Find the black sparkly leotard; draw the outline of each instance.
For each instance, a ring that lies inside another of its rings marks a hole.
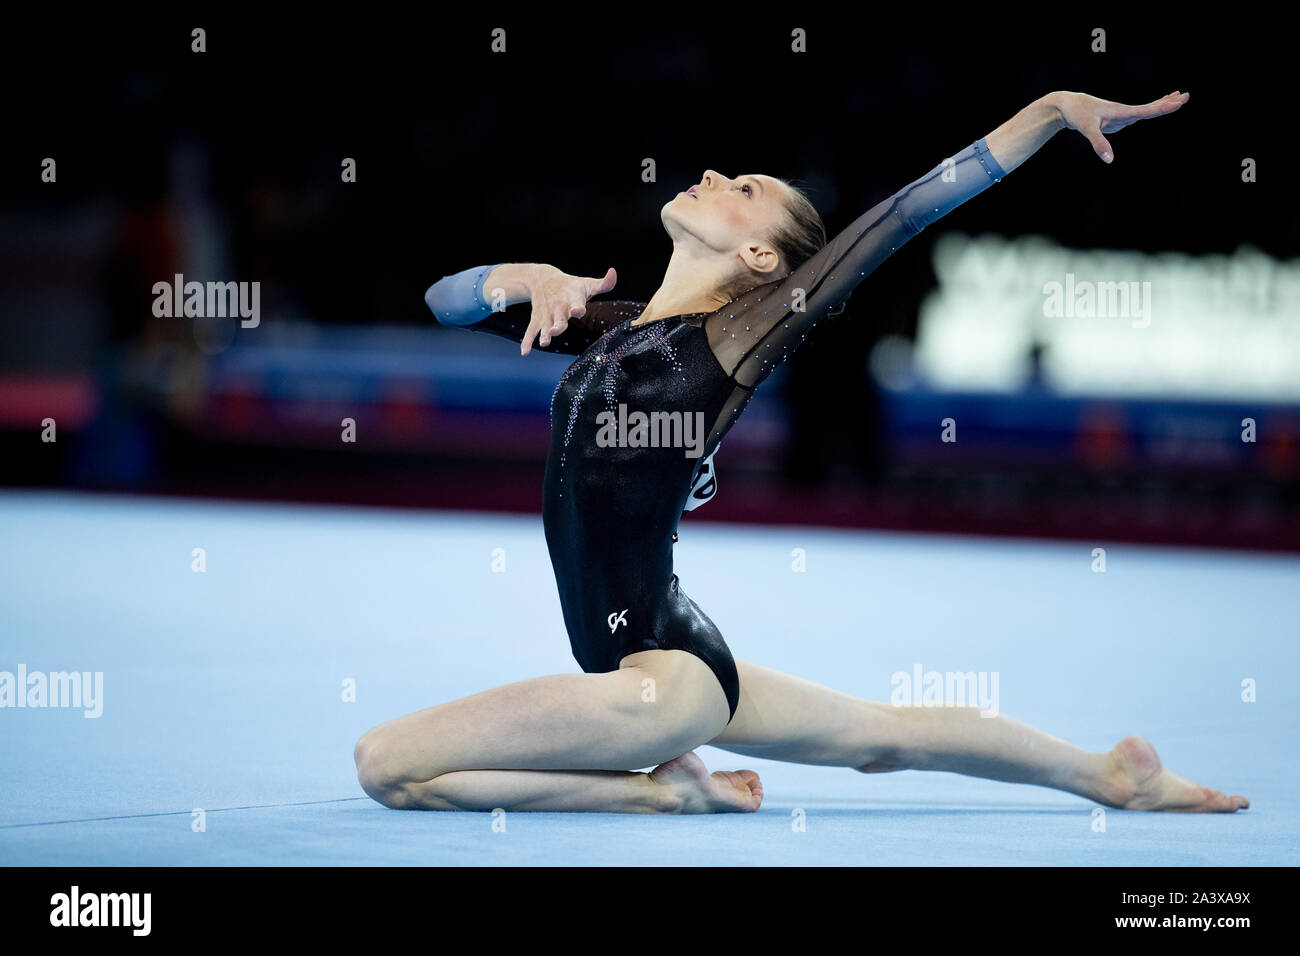
[[[573,653],[585,672],[615,671],[624,656],[645,649],[678,649],[700,656],[717,675],[733,716],[739,701],[739,682],[733,658],[717,628],[681,588],[673,568],[673,541],[698,466],[709,458],[758,385],[784,360],[819,319],[841,307],[855,286],[892,253],[929,224],[1005,175],[981,139],[864,214],[788,277],[755,288],[712,313],[672,316],[633,327],[645,304],[625,301],[589,301],[586,312],[542,350],[578,355],[560,378],[551,401],[552,439],[544,479],[544,529]],[[622,444],[610,444],[607,412],[618,418],[622,404],[625,414],[679,413],[677,420],[702,422],[707,430],[702,454],[688,455],[680,442],[633,447],[633,428]],[[530,305],[521,303],[483,317],[471,327],[519,342],[529,323]]]

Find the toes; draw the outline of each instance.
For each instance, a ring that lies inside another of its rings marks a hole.
[[[1240,807],[1237,800],[1220,791],[1215,791],[1215,800],[1217,805],[1223,810],[1227,812],[1234,812]]]
[[[1249,807],[1249,801],[1241,795],[1235,795],[1229,796],[1220,791],[1208,789],[1208,797],[1206,803],[1208,808],[1215,811],[1231,813]]]
[[[729,782],[742,794],[751,810],[757,810],[763,798],[763,790],[761,782],[757,773],[749,770],[743,770],[734,772],[724,772]]]
[[[1219,791],[1215,791],[1216,805],[1224,812],[1236,812],[1237,810],[1244,809],[1249,806],[1249,802],[1243,797],[1239,795],[1235,795],[1229,796]]]

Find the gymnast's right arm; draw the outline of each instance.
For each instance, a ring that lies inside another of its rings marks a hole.
[[[612,290],[618,277],[612,267],[602,279],[571,276],[550,265],[528,263],[477,266],[443,278],[427,289],[424,300],[441,324],[466,327],[518,341],[522,355],[528,354],[537,338],[537,347],[545,351],[579,354],[604,331],[615,315],[608,302],[587,303],[589,298]],[[511,308],[526,303],[529,309]]]

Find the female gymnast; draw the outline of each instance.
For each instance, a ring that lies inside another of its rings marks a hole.
[[[1234,812],[1250,804],[1171,773],[1145,738],[1130,735],[1106,753],[1090,753],[1004,716],[980,718],[978,708],[899,707],[860,699],[732,657],[716,627],[684,592],[672,568],[678,518],[708,494],[712,454],[757,387],[824,315],[836,313],[859,282],[920,230],[1017,168],[1061,128],[1080,131],[1105,163],[1113,160],[1105,134],[1179,109],[1189,94],[1176,92],[1144,106],[1128,106],[1073,92],[1056,92],[1035,101],[1002,125],[861,216],[827,245],[820,217],[803,195],[783,180],[763,175],[724,176],[712,170],[662,208],[661,218],[674,246],[663,282],[648,303],[588,300],[614,289],[614,268],[599,279],[570,276],[547,264],[480,266],[439,280],[425,295],[438,321],[516,340],[524,356],[534,347],[579,356],[561,376],[552,399],[552,436],[544,480],[543,524],[572,650],[584,673],[540,677],[492,689],[388,721],[368,731],[354,748],[359,780],[366,793],[387,807],[405,809],[690,813],[758,810],[764,791],[754,771],[709,773],[692,749],[707,744],[748,756],[874,771],[937,770],[1057,788],[1118,809]],[[630,412],[680,414],[708,425],[703,451],[692,458],[670,442],[639,448],[600,440],[602,415],[622,404]]]

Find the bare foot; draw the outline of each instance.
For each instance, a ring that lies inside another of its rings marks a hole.
[[[657,782],[671,788],[680,798],[680,813],[751,812],[759,809],[763,794],[762,784],[755,772],[748,770],[734,772],[722,771],[710,774],[703,762],[693,751],[659,765],[648,775]]]
[[[1220,791],[1196,784],[1165,769],[1153,746],[1141,736],[1129,736],[1120,741],[1109,753],[1113,767],[1112,788],[1107,804],[1115,807],[1132,810],[1160,810],[1178,812],[1232,812],[1249,807],[1249,802],[1244,796],[1236,795],[1229,796]]]

